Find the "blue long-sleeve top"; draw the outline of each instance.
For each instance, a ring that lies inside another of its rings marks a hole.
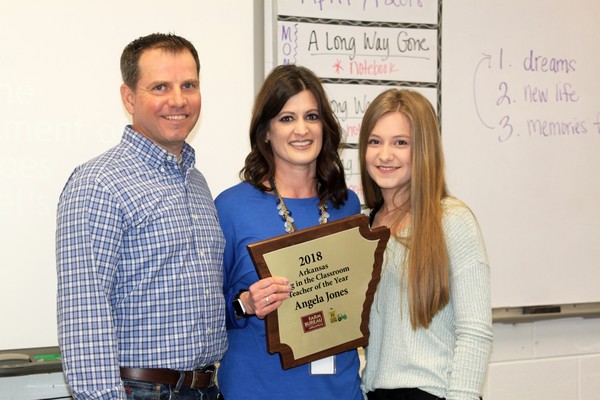
[[[272,194],[262,192],[245,181],[219,194],[215,201],[227,244],[224,257],[224,289],[227,307],[227,320],[229,347],[220,365],[218,372],[219,388],[227,400],[246,400],[275,398],[325,400],[336,398],[355,400],[361,399],[358,353],[354,350],[335,355],[335,375],[310,375],[310,363],[285,370],[281,366],[279,354],[268,354],[264,321],[254,316],[237,320],[231,303],[236,294],[243,289],[247,289],[259,279],[246,246],[251,243],[285,234],[284,223],[277,211],[277,197]],[[284,198],[285,203],[292,214],[298,230],[319,224],[318,197],[304,199]],[[328,204],[329,221],[360,213],[360,203],[355,193],[349,191],[349,198],[339,210]]]

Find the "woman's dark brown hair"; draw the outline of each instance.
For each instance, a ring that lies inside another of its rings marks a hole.
[[[319,186],[318,196],[322,203],[329,201],[337,208],[347,200],[347,190],[343,166],[338,152],[342,137],[340,125],[332,110],[326,93],[318,77],[311,71],[305,67],[294,65],[282,65],[273,69],[264,82],[255,100],[249,131],[251,150],[246,158],[244,167],[239,174],[243,179],[262,191],[272,190],[263,183],[275,176],[275,162],[271,145],[265,141],[271,120],[279,113],[289,99],[304,90],[308,90],[314,95],[317,102],[323,129],[323,142],[321,151],[317,158],[317,169],[316,173]]]

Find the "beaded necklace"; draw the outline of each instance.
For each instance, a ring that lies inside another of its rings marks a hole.
[[[287,207],[275,184],[273,177],[269,181],[274,193],[278,197],[277,204],[278,213],[284,222],[284,226],[286,233],[291,233],[296,231],[296,229],[292,215],[292,213]],[[329,213],[327,211],[327,206],[325,203],[321,203],[317,206],[320,212],[319,220],[319,224],[323,224],[327,223],[329,217]]]

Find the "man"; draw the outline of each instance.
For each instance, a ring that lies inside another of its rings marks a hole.
[[[121,95],[125,107],[132,116],[132,125],[125,127],[121,143],[98,157],[76,168],[67,183],[59,200],[57,221],[58,331],[65,375],[75,398],[125,399],[127,395],[158,398],[160,391],[174,399],[216,399],[218,391],[213,381],[214,363],[220,360],[227,347],[222,289],[222,256],[224,241],[210,192],[203,176],[195,167],[195,152],[185,141],[198,119],[201,107],[198,54],[192,44],[184,38],[169,34],[152,34],[133,41],[125,48],[121,57],[122,86]]]

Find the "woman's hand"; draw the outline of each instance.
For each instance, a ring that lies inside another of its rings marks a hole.
[[[280,277],[270,277],[258,281],[249,287],[249,291],[242,293],[240,297],[248,314],[254,314],[260,319],[264,318],[271,312],[277,309],[282,303],[282,301],[289,297],[291,290],[288,279]]]

